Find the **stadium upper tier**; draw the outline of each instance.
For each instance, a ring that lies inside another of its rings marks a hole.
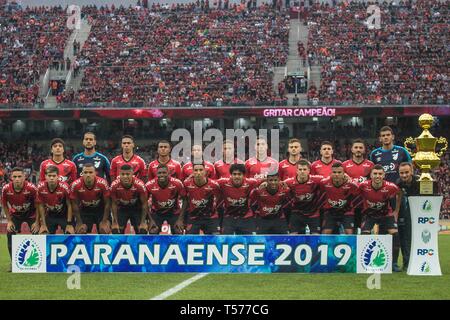
[[[71,32],[66,26],[67,15],[63,9],[59,7],[44,9],[28,9],[8,12],[0,8],[0,103],[14,103],[25,104],[37,102],[39,98],[39,79],[46,71],[52,62],[63,58],[64,48]]]
[[[342,3],[335,7],[316,5],[308,10],[309,31],[308,50],[310,63],[321,65],[321,88],[309,88],[308,99],[316,98],[320,101],[334,103],[349,101],[360,103],[423,104],[440,104],[448,102],[449,82],[449,60],[447,39],[449,32],[448,19],[449,1],[419,0],[415,2],[401,1],[396,6],[389,1],[379,4],[381,11],[380,29],[369,29],[366,24],[368,4],[356,2]]]
[[[286,105],[288,100],[285,92],[276,91],[278,83],[274,83],[274,67],[286,66],[289,49],[289,17],[286,12],[264,5],[254,8],[235,6],[225,9],[202,9],[194,3],[168,8],[157,6],[145,10],[141,7],[113,8],[91,6],[82,8],[82,17],[90,26],[90,32],[83,46],[69,62],[71,73],[80,79],[74,91],[68,84],[65,91],[57,90],[55,96],[58,104],[71,107],[117,105],[172,107],[170,106],[265,106]],[[448,53],[446,39],[448,32],[448,1],[420,0],[396,5],[381,4],[381,28],[372,30],[367,27],[367,5],[360,3],[341,3],[336,6],[317,4],[302,11],[302,21],[308,24],[307,66],[320,66],[321,81],[318,88],[309,80],[307,97],[300,104],[328,105],[353,104],[388,104],[395,105],[448,103]],[[66,65],[64,51],[72,50],[73,43],[68,40],[71,34],[77,32],[66,27],[67,13],[60,7],[17,10],[0,9],[0,104],[10,108],[42,105],[46,96],[48,83],[44,76],[51,65]]]

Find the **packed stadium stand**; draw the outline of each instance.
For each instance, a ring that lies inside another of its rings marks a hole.
[[[20,10],[0,10],[0,104],[16,103],[21,104],[28,104],[38,102],[39,98],[39,80],[49,67],[60,68],[60,64],[64,64],[63,53],[70,31],[66,26],[67,17],[63,8],[59,7],[27,9]]]
[[[410,1],[399,1],[396,6],[391,2],[380,3],[382,28],[370,30],[366,24],[367,16],[367,4],[362,2],[344,2],[334,6],[317,4],[310,8],[307,20],[310,27],[308,43],[308,57],[311,64],[321,65],[321,88],[310,88],[309,99],[318,98],[321,102],[330,103],[408,104],[442,104],[448,102],[449,83],[448,55],[447,40],[449,31],[448,18],[449,1],[421,0],[416,2]]]
[[[132,106],[161,106],[284,105],[289,102],[287,97],[293,90],[292,78],[276,76],[275,71],[281,68],[288,75],[288,71],[304,71],[301,87],[307,86],[307,94],[303,97],[311,104],[448,104],[448,52],[446,42],[448,31],[448,1],[420,0],[380,3],[382,29],[369,29],[367,23],[366,3],[359,1],[311,1],[309,6],[299,8],[298,20],[291,19],[288,10],[275,5],[250,1],[231,5],[220,2],[220,8],[203,1],[181,4],[120,7],[88,5],[82,8],[82,23],[89,28],[79,31],[66,28],[66,7],[43,7],[25,8],[18,6],[0,11],[0,62],[2,67],[0,75],[0,104],[28,104],[51,101],[55,97],[55,104],[47,103],[46,108],[62,104],[66,107],[110,103],[136,103]],[[290,42],[295,43],[294,51],[301,66],[296,70],[289,70]],[[51,68],[65,71],[63,80],[45,77]],[[304,32],[308,42],[298,41]],[[83,31],[87,40],[77,41]],[[289,31],[294,26],[300,29],[298,33]],[[313,74],[316,69],[320,70],[316,79]],[[73,48],[73,54],[63,54]]]

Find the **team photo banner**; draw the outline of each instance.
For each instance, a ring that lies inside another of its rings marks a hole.
[[[277,273],[284,272],[307,273],[390,273],[392,266],[392,237],[388,235],[291,235],[255,236],[249,235],[227,236],[189,235],[176,236],[160,235],[13,235],[12,253],[12,271],[26,273],[67,272],[69,267],[77,266],[80,272],[197,272],[220,273]]]

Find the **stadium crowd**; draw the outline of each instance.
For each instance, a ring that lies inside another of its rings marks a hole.
[[[38,7],[11,11],[0,8],[0,104],[32,104],[39,101],[39,78],[44,75],[48,67],[59,68],[64,65],[64,50],[70,31],[66,26],[66,13],[62,7]]]
[[[310,29],[308,41],[308,60],[311,65],[322,65],[320,89],[310,87],[308,96],[310,100],[317,99],[321,102],[329,104],[352,103],[383,104],[442,104],[448,102],[449,82],[447,39],[448,30],[448,2],[435,0],[419,0],[415,1],[384,2],[378,4],[381,10],[381,28],[370,29],[367,23],[366,2],[344,1],[334,6],[323,3],[316,3],[308,9],[308,24]]]
[[[220,105],[224,104],[239,105],[253,105],[276,100],[283,104],[285,97],[277,97],[272,89],[272,66],[285,65],[287,56],[289,21],[288,17],[264,5],[249,11],[231,10],[203,10],[192,4],[178,4],[168,8],[154,6],[152,13],[140,8],[84,7],[83,12],[92,24],[92,30],[76,61],[84,72],[81,88],[76,94],[65,94],[60,100],[67,102],[73,101],[87,104],[91,102],[144,102],[150,105],[191,105],[196,102],[205,105]]]

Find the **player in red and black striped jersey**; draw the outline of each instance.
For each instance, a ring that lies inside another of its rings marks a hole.
[[[111,206],[110,197],[110,192],[108,184],[106,180],[96,175],[96,169],[93,163],[85,163],[82,169],[82,176],[71,185],[70,192],[70,197],[72,205],[73,213],[76,219],[76,233],[85,234],[83,233],[92,232],[93,225],[96,225],[97,231],[99,233],[109,233],[110,229],[110,222],[109,224]]]
[[[150,230],[152,233],[156,231],[156,226],[152,218],[148,214],[148,201],[146,189],[143,181],[135,177],[131,165],[125,164],[120,169],[119,178],[113,181],[111,185],[111,208],[113,220],[111,228],[113,233],[124,233],[129,219],[136,233],[145,234]],[[149,224],[146,221],[147,215]]]
[[[58,226],[67,233],[72,234],[74,233],[72,208],[70,200],[70,192],[69,187],[66,183],[59,180],[59,172],[57,166],[48,166],[45,172],[45,181],[40,182],[37,187],[37,192],[36,203],[41,225],[40,233],[47,233],[54,234],[57,230]]]
[[[150,213],[160,231],[165,220],[169,223],[172,232],[182,234],[184,229],[182,224],[177,224],[180,213],[184,210],[187,204],[185,188],[180,180],[170,176],[169,170],[167,166],[163,164],[160,164],[157,169],[157,177],[149,181],[145,185],[149,198]],[[182,203],[183,208],[180,208],[180,203]]]
[[[31,183],[26,180],[23,168],[16,167],[11,170],[11,182],[3,186],[1,194],[2,206],[7,219],[7,243],[10,256],[11,256],[12,235],[21,232],[21,227],[24,222],[27,223],[32,233],[35,234],[39,232],[40,225],[38,215],[36,215],[35,202],[37,188]]]
[[[321,176],[310,175],[310,163],[306,160],[302,159],[297,164],[297,174],[295,177],[285,180],[285,184],[289,187],[291,199],[289,209],[290,209],[289,228],[291,234],[306,234],[306,226],[308,226],[311,234],[320,234],[321,229],[320,224],[320,216],[318,207],[320,196],[320,181],[324,178]]]
[[[346,234],[353,234],[354,222],[353,202],[355,198],[359,193],[357,185],[345,176],[345,173],[341,163],[335,163],[332,167],[332,173],[330,177],[321,180],[320,185],[322,194],[321,201],[324,211],[324,217],[322,227],[322,234],[332,234],[339,222],[343,225]]]
[[[236,158],[234,152],[235,152],[234,145],[233,141],[229,140],[225,140],[223,144],[223,160],[217,161],[214,165],[216,173],[216,179],[227,178],[231,178],[230,168],[232,164],[244,164],[244,161],[240,160]]]
[[[352,153],[352,159],[347,160],[343,162],[343,166],[346,173],[349,177],[355,180],[355,182],[360,183],[367,180],[370,176],[371,169],[374,167],[374,163],[364,158],[366,153],[366,149],[365,142],[361,139],[355,139],[352,143],[351,151]]]
[[[278,171],[280,175],[280,179],[283,181],[289,178],[295,178],[297,175],[297,164],[301,157],[302,148],[301,143],[299,139],[293,138],[288,141],[288,158],[280,162],[279,165]]]
[[[363,215],[361,228],[363,234],[370,234],[375,224],[378,224],[380,234],[391,234],[393,237],[393,271],[400,271],[397,264],[400,246],[400,240],[398,234],[397,220],[401,204],[401,192],[398,186],[385,180],[385,171],[381,165],[376,165],[371,169],[370,179],[360,184],[359,189],[360,195],[363,201]],[[396,199],[396,206],[394,210],[391,206],[392,199]]]
[[[288,187],[281,183],[278,172],[276,172],[267,174],[267,181],[264,185],[254,189],[250,196],[250,206],[255,213],[258,234],[288,234],[288,225],[286,217],[286,213],[290,200],[290,191]]]
[[[204,234],[219,234],[220,230],[219,215],[218,217],[217,206],[220,195],[220,192],[218,183],[212,179],[208,178],[204,163],[199,163],[193,165],[194,171],[192,176],[186,180],[184,182],[187,198],[187,204],[186,211],[181,214],[177,223],[179,225],[184,223],[186,233],[193,234],[198,234],[202,230]]]
[[[157,152],[158,154],[158,158],[150,163],[148,167],[148,179],[149,181],[157,177],[157,172],[160,165],[164,165],[168,168],[169,172],[169,176],[177,179],[181,180],[181,167],[180,163],[176,161],[171,158],[171,146],[170,141],[162,140],[158,142]]]
[[[134,176],[140,180],[145,181],[147,174],[145,162],[142,158],[134,153],[135,144],[133,136],[127,135],[123,135],[121,142],[122,150],[122,154],[117,156],[112,159],[110,171],[111,181],[118,179],[120,168],[124,165],[128,165],[132,167]]]
[[[208,178],[214,179],[216,178],[216,174],[214,165],[212,163],[203,160],[203,155],[202,146],[200,145],[193,145],[192,148],[192,152],[191,161],[185,164],[182,169],[182,181],[186,180],[187,179],[193,175],[194,171],[194,167],[193,163],[197,163],[201,162],[204,164],[206,172]]]
[[[255,149],[256,151],[256,156],[249,159],[245,162],[246,172],[246,177],[255,179],[260,180],[266,180],[267,175],[278,171],[278,161],[268,155],[268,145],[265,139],[260,137],[256,141]]]
[[[370,176],[370,172],[374,165],[372,162],[364,158],[366,151],[366,147],[364,141],[361,139],[355,139],[352,143],[351,151],[352,153],[352,159],[343,162],[343,166],[346,173],[355,183],[361,183],[367,180]],[[354,210],[355,224],[355,233],[358,233],[361,224],[362,214],[362,204],[359,196],[354,202],[355,206]]]
[[[332,166],[336,163],[340,163],[340,161],[333,158],[333,154],[334,152],[332,143],[328,141],[323,141],[320,147],[320,151],[321,159],[314,161],[311,165],[311,175],[320,175],[326,178],[330,176],[332,172]]]
[[[77,169],[75,164],[71,161],[65,158],[65,144],[63,140],[59,138],[54,138],[51,143],[51,158],[43,161],[40,166],[40,182],[45,181],[45,173],[47,168],[51,166],[55,166],[58,168],[59,176],[60,181],[67,183],[69,185],[77,179]]]
[[[251,192],[257,185],[257,181],[253,179],[245,178],[245,164],[232,164],[230,168],[231,177],[219,179],[217,182],[219,184],[221,193],[221,204],[218,209],[223,212],[222,234],[251,234],[256,231],[256,227],[254,218],[254,214],[249,205],[249,200]]]

